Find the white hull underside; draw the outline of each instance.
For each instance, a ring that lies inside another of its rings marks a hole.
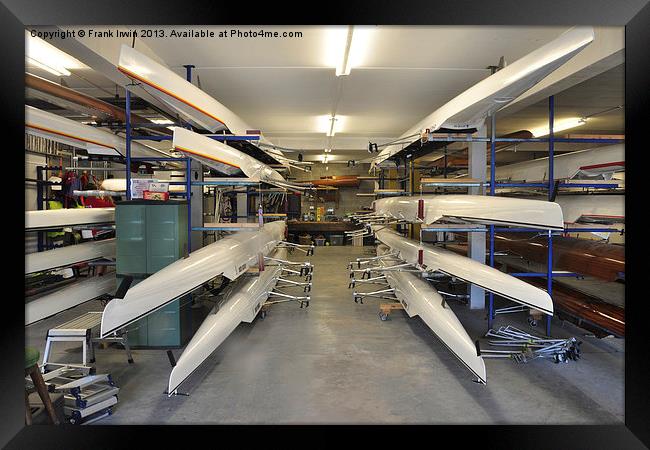
[[[554,179],[559,180],[602,178],[606,180],[611,179],[612,175],[625,169],[625,148],[624,144],[618,144],[577,151],[555,156],[553,161],[554,165]],[[496,168],[496,179],[500,182],[540,182],[548,180],[548,157],[502,166]]]
[[[231,289],[225,300],[217,310],[216,306],[205,319],[186,347],[170,374],[168,386],[168,392],[170,396],[227,338],[237,327],[242,322],[252,322],[279,278],[282,270],[279,265],[267,266],[258,276],[243,276],[225,289]],[[274,251],[272,257],[286,260],[286,251],[283,247]]]
[[[504,107],[535,85],[578,53],[594,39],[593,27],[575,27],[550,42],[512,63],[476,84],[451,100],[402,134],[398,140],[416,141],[419,137],[410,137],[427,129],[433,132],[441,128],[459,130],[478,128],[488,116]],[[399,151],[408,144],[396,145],[385,147],[373,160],[373,164],[379,164]]]
[[[556,202],[562,207],[565,223],[574,224],[581,221],[586,222],[621,223],[625,221],[625,195],[615,194],[616,195],[606,194],[602,195],[561,195],[556,197]]]
[[[86,279],[75,282],[75,283],[39,297],[25,304],[25,326],[79,305],[104,294],[114,293],[116,286],[116,279],[115,274],[111,273],[104,276]]]
[[[384,228],[375,230],[376,238],[394,251],[399,253],[399,258],[414,265],[419,265],[428,271],[438,271],[472,284],[517,303],[525,305],[549,315],[553,315],[553,305],[552,300],[548,293],[505,273],[486,265],[441,248],[419,243],[403,237],[394,231]],[[422,255],[420,259],[420,250]]]
[[[137,93],[137,89],[142,89],[163,102],[187,121],[200,128],[213,132],[221,131],[227,129],[234,135],[244,136],[251,127],[232,111],[197,87],[165,66],[157,62],[127,45],[122,45],[119,56],[118,69],[128,76],[139,81],[138,86],[132,89]],[[250,137],[259,137],[259,142],[269,145],[273,144],[258,133]],[[283,156],[281,151],[275,149],[269,154]]]
[[[249,267],[257,264],[260,254],[267,256],[284,237],[285,225],[283,221],[266,223],[259,232],[239,231],[214,243],[193,252],[187,257],[179,260],[165,267],[128,290],[124,298],[111,300],[104,311],[102,318],[101,335],[105,336],[151,313],[178,298],[189,293],[217,276],[222,275],[230,280],[234,280],[247,271]]]
[[[126,143],[125,139],[105,130],[87,125],[26,105],[25,110],[25,129],[26,133],[52,140],[57,142],[86,150],[90,155],[122,157],[126,156]],[[154,150],[134,140],[131,144],[132,157],[143,157],[150,156],[154,157],[169,156],[165,152]]]
[[[385,275],[390,285],[395,291],[395,295],[403,306],[409,317],[419,316],[423,321],[442,342],[478,379],[481,383],[486,384],[486,368],[482,357],[477,354],[477,348],[454,313],[434,287],[417,275],[409,272],[386,271]],[[390,249],[384,245],[379,245],[377,251],[378,256],[388,253]],[[382,265],[388,265],[389,261],[382,261]]]
[[[52,229],[77,225],[85,225],[107,223],[114,223],[115,208],[111,207],[109,208],[78,208],[25,211],[25,230]]]
[[[563,226],[562,210],[556,203],[537,200],[519,199],[502,197],[471,195],[424,195],[420,197],[393,197],[377,200],[373,204],[375,213],[415,223],[420,221],[418,212],[420,199],[423,201],[423,223],[428,225],[443,219],[453,218],[476,223],[481,223],[524,226],[536,228],[562,230]]]
[[[173,145],[176,150],[192,158],[200,160],[204,164],[228,175],[233,175],[242,172],[250,179],[255,181],[276,182],[286,182],[282,176],[275,170],[246,154],[234,148],[210,138],[180,127],[174,127]]]
[[[108,239],[100,241],[93,241],[35,253],[25,255],[25,274],[37,272],[67,266],[81,262],[102,258],[113,258],[115,255],[115,239]]]
[[[109,179],[104,179],[100,185],[100,189],[104,191],[124,193],[126,192],[126,178],[111,178]],[[185,192],[186,188],[186,185],[169,185],[169,193],[178,192]],[[170,180],[160,180],[161,182],[165,182]]]

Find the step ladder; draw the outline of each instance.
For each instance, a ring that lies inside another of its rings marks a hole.
[[[49,392],[58,392],[64,394],[64,413],[70,424],[89,424],[112,414],[112,408],[117,402],[119,389],[114,383],[110,374],[94,374],[94,368],[71,364],[56,364],[50,363],[42,366],[43,378]]]
[[[119,335],[116,333],[112,336],[100,339],[96,332],[101,322],[103,312],[89,312],[49,330],[47,336],[43,359],[43,368],[48,364],[53,342],[80,342],[82,345],[82,366],[95,362],[95,357],[94,342],[120,342],[125,349],[129,363],[133,363],[133,357],[128,342],[126,331]]]

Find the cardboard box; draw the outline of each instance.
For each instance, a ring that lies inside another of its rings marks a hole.
[[[152,200],[165,201],[169,200],[169,193],[167,192],[153,192],[148,190],[144,190],[146,191],[143,191],[143,198],[146,200]]]
[[[131,178],[131,199],[139,199],[144,198],[143,195],[145,190],[149,190],[149,183],[155,183],[157,179],[151,179]]]
[[[169,183],[167,182],[150,182],[148,186],[148,191],[153,192],[168,192],[169,190]]]

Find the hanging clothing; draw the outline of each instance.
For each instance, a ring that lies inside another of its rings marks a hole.
[[[77,176],[75,172],[69,171],[64,175],[63,180],[64,207],[76,207],[77,203],[73,193],[74,190],[81,190],[81,181]]]

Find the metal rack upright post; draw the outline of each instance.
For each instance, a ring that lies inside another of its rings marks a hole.
[[[170,185],[184,185],[187,190],[183,193],[175,193],[175,195],[183,196],[186,198],[188,206],[188,216],[187,225],[188,229],[187,248],[188,255],[191,251],[191,235],[192,231],[207,231],[202,222],[198,227],[192,227],[191,212],[191,186],[231,185],[236,186],[246,186],[259,185],[258,182],[227,180],[229,181],[192,181],[191,172],[191,158],[157,157],[141,157],[135,158],[131,156],[131,143],[135,140],[163,141],[168,140],[173,140],[172,136],[158,136],[136,135],[132,135],[131,110],[131,94],[127,84],[126,95],[126,192],[127,201],[131,199],[130,173],[131,163],[139,161],[148,162],[177,162],[185,163],[185,181],[181,182],[169,182]],[[259,136],[242,136],[221,134],[221,135],[210,134],[204,136],[226,143],[229,141],[240,141],[244,140],[251,141],[259,140]],[[195,65],[183,65],[186,69],[186,80],[191,83],[192,77],[192,69]],[[210,230],[216,230],[216,228],[210,228]],[[189,128],[189,123],[185,125]]]

